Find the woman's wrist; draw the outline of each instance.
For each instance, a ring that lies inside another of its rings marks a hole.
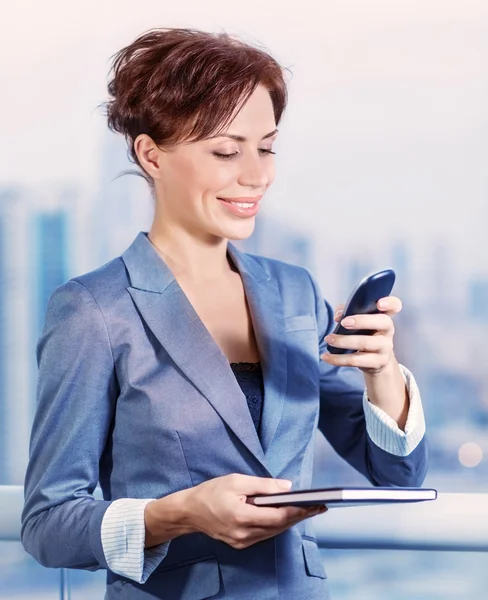
[[[191,512],[189,509],[189,503],[192,492],[192,487],[150,502],[146,505],[144,513],[145,531],[145,547],[148,548],[161,544],[181,535],[195,532],[196,528],[192,524]]]
[[[396,359],[392,354],[392,358],[388,365],[378,374],[372,374],[364,373],[367,392],[369,401],[394,419],[400,429],[404,430],[408,415],[409,407],[409,396],[404,377]]]

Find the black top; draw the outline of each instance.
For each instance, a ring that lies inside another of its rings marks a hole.
[[[264,395],[264,383],[262,371],[260,363],[238,362],[240,363],[230,363],[233,372],[246,398],[250,413],[256,429],[259,435]]]

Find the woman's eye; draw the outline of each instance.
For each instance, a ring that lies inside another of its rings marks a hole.
[[[214,151],[213,154],[215,156],[218,158],[225,160],[226,160],[230,159],[238,154],[238,152],[228,153],[219,153],[221,152]]]
[[[224,160],[229,160],[238,155],[239,153],[240,152],[227,153],[223,153],[215,151],[213,151],[213,155],[218,158]],[[272,155],[276,154],[275,152],[270,149],[260,148],[258,150],[259,154],[263,156],[272,154]]]

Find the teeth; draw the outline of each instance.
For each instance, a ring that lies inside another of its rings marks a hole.
[[[231,204],[240,208],[250,208],[254,206],[254,203],[246,203],[234,202],[230,202]]]

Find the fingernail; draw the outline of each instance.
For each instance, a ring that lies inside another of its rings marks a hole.
[[[340,323],[345,327],[349,327],[354,325],[355,324],[355,320],[351,317],[347,317]]]
[[[378,303],[378,307],[381,309],[385,309],[388,308],[388,302],[384,300],[380,300]]]
[[[328,343],[332,343],[334,340],[334,336],[332,335],[328,335],[323,339]]]
[[[335,313],[334,318],[338,318],[343,314],[343,310],[337,310]]]
[[[292,482],[288,480],[277,480],[277,484],[281,489],[285,490],[289,490],[292,486]]]

